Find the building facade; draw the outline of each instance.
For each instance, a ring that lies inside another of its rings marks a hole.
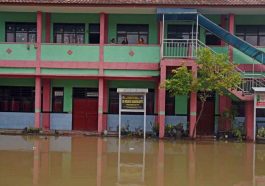
[[[265,43],[265,2],[259,1],[245,3],[236,1],[222,2],[204,2],[196,1],[188,3],[184,1],[151,1],[127,1],[123,3],[99,1],[48,1],[26,0],[22,2],[11,0],[0,2],[0,128],[9,129],[22,129],[26,127],[35,127],[47,130],[73,130],[96,131],[100,133],[105,130],[117,132],[119,106],[117,88],[148,88],[147,101],[147,131],[151,131],[155,125],[159,124],[159,137],[164,137],[165,125],[183,123],[185,129],[191,132],[194,127],[196,116],[200,108],[197,92],[190,95],[171,97],[164,88],[158,86],[170,75],[171,70],[185,63],[196,75],[196,52],[199,47],[209,47],[213,52],[229,54],[231,62],[238,64],[238,69],[244,77],[244,86],[230,92],[229,96],[219,96],[213,92],[211,97],[206,104],[206,108],[197,131],[197,135],[213,135],[220,131],[226,131],[232,128],[232,122],[222,117],[224,113],[232,109],[237,111],[236,125],[245,126],[248,139],[253,139],[253,95],[250,90],[254,83],[263,86],[263,54]],[[142,114],[133,115],[124,113],[121,122],[132,130],[142,127]],[[257,115],[262,123],[263,112],[259,111]]]

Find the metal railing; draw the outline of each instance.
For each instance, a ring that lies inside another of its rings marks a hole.
[[[241,73],[242,77],[242,81],[240,85],[237,87],[237,91],[241,91],[242,93],[242,95],[252,95],[253,93],[253,87],[265,87],[265,75],[261,73],[248,73],[244,71],[238,67],[235,68],[236,71]],[[216,54],[217,54],[216,52],[202,42],[198,40],[197,42],[198,44],[198,48],[205,47],[203,48],[207,48],[212,52]]]
[[[197,44],[197,40],[195,39],[164,39],[162,49],[162,57],[171,58],[195,58],[196,56]]]
[[[214,50],[199,40],[193,39],[165,39],[163,40],[162,53],[162,57],[167,58],[196,58],[197,56],[197,51],[201,48],[208,48],[212,53],[217,54]],[[242,95],[252,95],[253,91],[252,87],[265,87],[265,75],[261,73],[252,73],[248,73],[237,67],[236,66],[235,71],[240,72],[242,76],[242,81],[241,85],[237,87],[237,91],[243,92],[242,93]]]

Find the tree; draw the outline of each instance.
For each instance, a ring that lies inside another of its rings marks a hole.
[[[210,49],[205,48],[198,50],[197,61],[196,59],[197,67],[197,76],[192,73],[184,64],[180,67],[172,71],[172,76],[161,85],[166,88],[172,96],[181,95],[187,95],[193,92],[199,92],[199,98],[201,102],[201,109],[197,118],[194,129],[192,132],[193,139],[195,135],[195,130],[197,126],[203,112],[205,103],[210,96],[210,92],[215,92],[219,95],[227,94],[227,90],[232,89],[236,89],[240,85],[241,81],[241,77],[240,73],[235,70],[235,65],[230,63],[227,55],[221,54],[214,54]]]

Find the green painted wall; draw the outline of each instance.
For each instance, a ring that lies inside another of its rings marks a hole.
[[[41,55],[41,59],[45,61],[61,61],[65,62],[69,61],[88,62],[98,62],[99,60],[99,46],[95,46],[75,45],[57,45],[53,44],[49,45],[47,44],[43,44],[41,49],[42,51]],[[68,53],[69,49],[70,51],[71,49],[72,53],[70,56]]]
[[[113,37],[117,42],[117,24],[149,24],[149,39],[148,43],[151,44],[158,44],[158,23],[156,15],[140,15],[114,14],[110,14],[108,17],[108,21],[109,29],[108,38],[110,41]]]
[[[73,93],[73,87],[77,87],[92,88],[97,88],[98,86],[98,82],[95,80],[62,80],[56,79],[58,80],[52,80],[51,82],[51,86],[54,87],[64,87],[64,106],[63,111],[66,112],[72,112]]]
[[[88,43],[89,39],[89,24],[99,23],[99,14],[92,14],[74,13],[52,13],[51,16],[51,42],[53,42],[53,24],[56,23],[81,23],[85,24],[85,43]]]
[[[265,22],[264,15],[236,15],[235,18],[235,24],[238,25],[265,25]]]
[[[34,74],[35,72],[35,68],[10,68],[12,67],[8,68],[4,67],[0,67],[0,73],[5,74]]]
[[[20,43],[8,44],[9,43],[3,44],[4,43],[0,44],[0,60],[29,60],[33,61],[36,60],[36,49],[33,44],[18,44]],[[11,52],[6,52],[10,49]]]
[[[160,61],[160,47],[158,46],[105,46],[104,49],[104,61],[107,62],[135,62],[154,63],[159,63]]]
[[[24,78],[16,79],[18,78],[0,78],[0,85],[3,86],[35,86],[35,81],[34,79]]]
[[[184,96],[175,96],[175,114],[187,114],[188,104],[188,96],[186,95],[182,95]]]
[[[142,70],[136,71],[138,70],[104,70],[104,74],[110,76],[126,76],[124,77],[128,76],[132,77],[145,76],[159,76],[159,71],[154,71]]]
[[[216,53],[221,54],[228,54],[228,46],[211,46],[211,50],[212,48]]]
[[[59,74],[64,75],[62,74],[67,75],[96,75],[98,74],[98,70],[94,69],[54,69],[42,68],[41,71],[42,74]]]

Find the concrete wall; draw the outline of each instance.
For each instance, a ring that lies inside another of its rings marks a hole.
[[[122,114],[121,119],[121,123],[123,128],[124,127],[127,125],[129,125],[129,130],[134,131],[135,131],[136,128],[142,128],[143,130],[143,115],[128,115]],[[117,131],[119,122],[119,115],[117,114],[108,114],[107,119],[107,130],[110,131]],[[147,115],[146,118],[146,130],[147,132],[151,132],[152,131],[152,127],[155,123],[155,116],[153,115]]]
[[[72,130],[72,114],[70,113],[52,113],[50,116],[50,128],[53,130]]]
[[[187,122],[188,117],[186,116],[166,116],[165,119],[165,124],[168,125],[176,125],[180,123],[182,123],[184,128],[185,131],[187,128],[188,123],[187,125],[188,120]]]
[[[0,112],[0,128],[5,129],[22,129],[26,127],[34,127],[34,113],[30,113],[16,112]]]

